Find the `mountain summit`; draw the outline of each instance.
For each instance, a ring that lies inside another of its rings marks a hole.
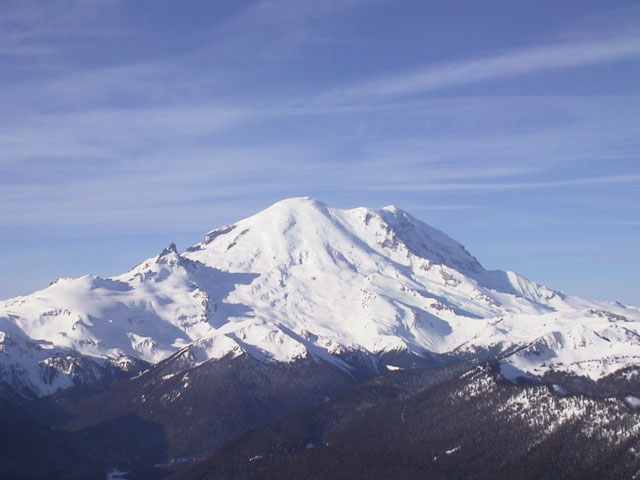
[[[561,294],[510,272],[486,270],[461,244],[396,207],[337,209],[306,197],[282,200],[255,215],[207,233],[201,242],[179,253],[174,244],[124,274],[104,279],[90,274],[76,279],[60,279],[42,291],[0,302],[0,378],[27,394],[40,395],[102,376],[104,367],[125,369],[138,362],[156,363],[174,354],[187,355],[192,364],[247,354],[262,362],[292,362],[302,358],[331,363],[348,372],[354,368],[349,359],[355,355],[369,359],[377,368],[396,367],[413,362],[439,362],[490,354],[499,356],[503,375],[512,378],[560,372],[597,379],[624,368],[640,364],[640,310],[616,303],[592,302]]]

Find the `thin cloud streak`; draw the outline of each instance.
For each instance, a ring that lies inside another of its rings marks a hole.
[[[447,211],[466,210],[486,208],[484,205],[423,205],[419,206],[414,206],[404,207],[402,208],[411,212],[432,211]]]
[[[640,56],[640,42],[638,38],[624,37],[606,41],[569,44],[554,44],[507,53],[490,57],[445,63],[428,67],[413,73],[392,76],[329,92],[318,99],[316,103],[340,104],[366,99],[381,98],[424,93],[449,87],[474,83],[487,80],[504,78],[556,69],[586,66],[632,58]]]
[[[345,125],[352,125],[361,117],[335,118],[302,128],[288,110],[227,108],[208,104],[158,108],[96,110],[53,115],[33,115],[12,126],[7,121],[0,142],[0,178],[0,216],[7,225],[28,225],[56,220],[65,225],[133,223],[140,229],[155,223],[154,209],[161,209],[168,220],[182,222],[193,229],[212,207],[225,199],[254,194],[266,198],[311,194],[318,191],[355,192],[354,179],[378,192],[481,191],[559,187],[575,184],[577,179],[550,183],[538,180],[592,157],[633,159],[634,146],[624,147],[635,131],[631,113],[603,106],[599,101],[576,109],[573,102],[545,102],[537,108],[570,118],[549,126],[546,115],[526,132],[506,130],[501,125],[513,123],[512,115],[483,132],[461,138],[459,133],[435,134],[430,127],[393,140],[372,138],[368,132],[354,136]],[[437,121],[455,119],[470,112],[463,103],[444,103]],[[488,111],[496,112],[496,101],[490,99],[481,105],[472,124],[481,124]],[[264,137],[261,130],[275,126],[290,133],[286,139]],[[351,145],[354,140],[363,145],[349,153],[349,161],[345,161],[344,145]],[[583,118],[585,109],[601,112],[596,121]],[[617,127],[602,138],[601,124]],[[576,183],[603,182],[597,175],[607,171]],[[506,177],[531,180],[524,183],[507,182]],[[340,179],[329,172],[341,171]],[[424,122],[417,115],[412,123]],[[444,199],[456,203],[466,200]]]
[[[640,226],[640,220],[616,220],[611,222],[612,224],[624,226],[628,226],[633,227]]]
[[[510,190],[554,188],[593,185],[627,183],[640,182],[640,174],[630,174],[626,175],[618,175],[589,178],[582,178],[562,180],[527,182],[495,183],[433,183],[417,185],[415,184],[409,184],[377,185],[370,188],[380,191],[394,191],[417,192],[440,191],[467,190],[485,190],[489,191]]]

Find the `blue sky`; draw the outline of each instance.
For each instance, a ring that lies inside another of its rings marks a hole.
[[[355,0],[325,1],[118,1],[4,0],[0,24],[0,298],[33,292],[58,277],[93,273],[105,276],[120,273],[174,241],[182,249],[200,240],[204,232],[251,214],[284,197],[309,195],[336,207],[397,205],[463,243],[488,268],[510,269],[568,294],[640,305],[640,1],[471,1],[434,2]]]

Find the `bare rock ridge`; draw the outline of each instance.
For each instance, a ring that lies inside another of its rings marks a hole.
[[[331,364],[347,373],[355,368],[349,359],[370,359],[372,368],[396,367],[403,354],[415,359],[472,357],[490,354],[499,357],[502,374],[508,378],[566,374],[597,380],[620,371],[637,376],[640,365],[640,309],[613,302],[592,302],[553,291],[512,272],[486,270],[461,244],[396,207],[337,209],[306,197],[283,200],[252,216],[206,234],[203,241],[179,253],[174,243],[126,273],[105,279],[91,275],[73,279],[60,279],[41,291],[0,302],[0,378],[25,395],[40,396],[109,374],[113,369],[138,371],[142,365],[156,364],[179,351],[188,351],[191,368],[207,361],[248,355],[263,363],[290,363],[305,359]]]

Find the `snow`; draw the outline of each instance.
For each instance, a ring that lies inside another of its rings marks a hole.
[[[560,395],[566,395],[569,393],[566,389],[559,385],[555,384],[552,387],[554,392]]]
[[[595,437],[611,445],[622,445],[631,438],[635,438],[640,432],[640,423],[632,416],[628,416],[628,411],[625,403],[616,398],[609,398],[604,401],[581,395],[554,395],[546,386],[539,385],[511,391],[512,395],[499,406],[499,413],[512,421],[524,422],[530,426],[532,432],[537,432],[532,444],[529,448],[533,448],[545,440],[551,434],[567,425],[577,425],[580,430],[579,434],[588,437]],[[477,390],[485,381],[480,374],[474,381]],[[622,428],[620,426],[622,419],[626,419]]]
[[[632,396],[627,396],[626,395],[625,400],[629,406],[635,409],[640,408],[640,398],[639,398]]]
[[[128,472],[119,471],[118,469],[114,469],[107,473],[107,480],[126,480],[126,476],[125,476]]]
[[[640,337],[638,333],[638,323],[635,321],[635,329],[627,323],[623,326],[589,318],[575,319],[572,323],[568,314],[566,319],[550,323],[549,332],[535,339],[524,348],[503,360],[502,367],[507,367],[505,376],[513,376],[515,372],[527,372],[534,375],[541,375],[551,370],[569,372],[596,380],[627,366],[640,363]]]
[[[290,362],[304,357],[331,362],[342,368],[349,369],[336,355],[354,350],[379,354],[399,350],[415,354],[456,352],[461,353],[495,349],[515,352],[501,360],[504,377],[541,375],[550,370],[560,370],[597,379],[629,365],[640,365],[640,309],[611,302],[591,302],[552,291],[512,272],[487,271],[461,244],[396,207],[337,209],[307,197],[283,200],[248,218],[206,233],[203,241],[179,253],[173,244],[124,274],[104,279],[90,274],[76,279],[61,279],[42,291],[0,302],[0,378],[8,379],[23,378],[29,388],[41,395],[72,384],[71,373],[61,369],[51,383],[42,379],[42,369],[50,357],[80,354],[99,363],[107,359],[136,358],[155,363],[180,350],[188,351],[195,363],[246,353],[266,362]]]

